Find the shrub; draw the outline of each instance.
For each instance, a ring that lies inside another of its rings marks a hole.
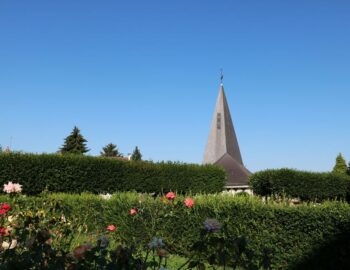
[[[69,245],[83,232],[87,233],[85,225],[77,220],[77,215],[70,215],[71,207],[67,207],[64,201],[49,197],[29,198],[20,196],[16,197],[17,192],[13,191],[10,195],[0,198],[12,203],[0,203],[0,251],[1,269],[68,269],[72,270],[87,269],[148,269],[161,270],[168,265],[169,250],[167,244],[160,238],[154,236],[152,239],[140,238],[136,242],[120,237],[119,227],[112,224],[108,225],[101,231],[96,231],[88,236],[88,242]],[[203,269],[207,263],[217,266],[230,266],[234,269],[269,269],[269,253],[264,252],[261,262],[254,263],[254,254],[247,249],[249,244],[245,236],[233,237],[228,237],[220,222],[214,219],[206,219],[199,230],[200,238],[193,242],[188,259],[175,269]],[[133,208],[136,212],[132,214],[134,222],[140,222],[147,215]],[[169,199],[168,210],[172,210],[175,196]],[[134,245],[143,239],[147,241],[142,245]],[[182,207],[192,208],[184,203]]]
[[[141,192],[154,192],[158,193],[165,192],[172,190],[181,193],[191,192],[194,193],[212,193],[222,191],[226,177],[225,171],[221,168],[211,165],[204,166],[191,164],[169,163],[133,162],[101,157],[91,157],[72,155],[62,155],[44,154],[38,155],[13,153],[15,154],[0,154],[0,185],[10,181],[19,181],[23,186],[25,193],[32,195],[37,194],[45,190],[56,192],[79,193],[83,192],[100,193],[112,193],[118,191],[129,191],[133,190]]]
[[[349,269],[350,243],[350,205],[340,202],[328,202],[321,204],[290,206],[274,204],[265,204],[253,197],[238,197],[227,195],[203,195],[193,196],[194,208],[185,207],[183,196],[178,196],[173,200],[161,199],[135,193],[117,193],[109,201],[92,194],[73,195],[63,194],[54,194],[47,197],[28,197],[17,203],[22,207],[34,204],[46,210],[48,200],[63,201],[65,217],[70,221],[88,225],[88,233],[80,234],[86,238],[75,240],[72,249],[90,240],[91,233],[105,231],[106,225],[115,224],[117,228],[115,236],[117,241],[143,246],[147,245],[154,236],[163,239],[170,252],[189,256],[192,252],[193,243],[200,239],[204,220],[209,219],[205,225],[207,229],[214,231],[220,228],[221,232],[212,245],[225,243],[222,252],[229,252],[227,248],[231,245],[236,246],[236,252],[240,252],[241,244],[245,247],[248,254],[252,254],[250,261],[256,265],[260,263],[267,250],[272,255],[271,260],[272,269]],[[8,197],[1,196],[0,201],[5,201],[12,204]],[[137,215],[130,215],[131,208],[137,208]],[[213,219],[219,220],[221,226],[216,223]]]
[[[329,173],[319,173],[300,171],[289,169],[277,169],[275,170],[267,170],[255,173],[250,176],[249,182],[255,194],[263,196],[268,196],[273,195],[290,197],[308,201],[320,201],[330,199],[337,199],[342,200],[346,199],[348,190],[349,189],[350,179],[348,176],[344,175]]]

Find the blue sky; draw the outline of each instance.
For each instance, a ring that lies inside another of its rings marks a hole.
[[[179,161],[201,163],[219,87],[219,70],[224,69],[224,84],[244,162],[251,171],[269,168],[287,167],[317,171],[327,171],[333,167],[336,155],[340,152],[350,161],[350,1],[321,1],[206,1],[183,0],[171,1],[93,1],[81,0],[67,1],[31,1],[1,0],[0,5],[0,144],[4,146],[11,144],[12,149],[33,152],[55,152],[76,124],[87,139],[91,155],[97,155],[103,146],[110,142],[117,144],[121,152],[129,153],[137,144],[146,159]]]

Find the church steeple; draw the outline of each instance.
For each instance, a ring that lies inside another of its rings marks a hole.
[[[223,77],[221,73],[221,81],[219,89],[219,95],[217,100],[213,119],[211,125],[209,136],[205,151],[203,162],[205,164],[218,164],[223,166],[227,170],[229,178],[227,185],[233,186],[238,185],[247,185],[250,172],[244,167],[238,143],[232,120],[223,85],[222,81]]]

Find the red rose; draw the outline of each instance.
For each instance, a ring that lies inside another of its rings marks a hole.
[[[194,205],[194,200],[191,198],[187,198],[184,200],[184,204],[185,204],[187,208],[192,208]]]
[[[8,211],[4,209],[0,209],[0,215],[2,215],[6,213]]]
[[[176,197],[175,193],[173,192],[168,192],[165,197],[169,200],[174,200]]]
[[[129,213],[131,216],[134,216],[138,213],[138,209],[136,208],[132,208]]]
[[[0,236],[6,236],[8,233],[8,229],[6,228],[0,228]]]
[[[107,230],[111,232],[116,231],[117,227],[116,229],[116,226],[111,224],[112,225],[108,225],[107,228]]]
[[[6,203],[2,204],[1,210],[2,209],[3,209],[7,211],[11,210],[11,206],[9,204]]]

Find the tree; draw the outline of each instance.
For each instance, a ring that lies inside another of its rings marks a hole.
[[[347,172],[350,177],[350,163],[349,161],[348,168]]]
[[[101,153],[100,151],[101,156],[106,157],[123,157],[122,153],[119,152],[117,146],[115,144],[111,143],[110,143],[103,147]]]
[[[87,140],[82,136],[79,129],[75,126],[72,131],[70,135],[65,138],[65,141],[59,152],[63,154],[69,153],[74,154],[83,154],[89,151],[89,150],[86,145]]]
[[[141,161],[142,159],[142,155],[140,151],[137,146],[136,147],[133,152],[131,158],[131,160],[136,161]]]
[[[0,153],[4,152],[3,151],[1,144],[0,147]]]
[[[336,159],[336,163],[334,167],[332,172],[334,173],[343,174],[347,174],[348,170],[347,165],[345,160],[341,154],[339,154]]]

